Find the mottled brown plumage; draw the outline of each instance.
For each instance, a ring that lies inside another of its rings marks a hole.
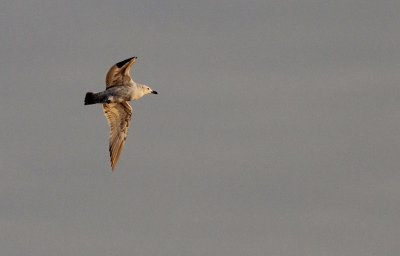
[[[123,85],[128,84],[132,81],[133,82],[131,77],[129,73],[131,66],[136,62],[137,58],[138,57],[134,57],[127,59],[118,63],[117,63],[110,68],[106,76],[106,88],[113,86]]]
[[[109,144],[109,149],[111,165],[113,171],[117,163],[126,139],[128,133],[129,125],[132,113],[132,109],[126,101],[121,103],[115,103],[103,104],[104,113],[108,121],[110,127]]]
[[[126,102],[120,103],[113,103],[103,104],[103,110],[106,117],[110,127],[109,148],[111,167],[113,171],[119,158],[123,148],[128,133],[129,125],[132,113],[132,109],[130,105]],[[113,86],[118,86],[133,83],[132,79],[129,72],[131,67],[136,61],[138,57],[133,57],[117,63],[110,68],[106,76],[106,88]]]

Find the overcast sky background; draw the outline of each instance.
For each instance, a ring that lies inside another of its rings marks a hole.
[[[0,113],[0,254],[9,256],[100,255],[160,255],[277,256],[398,255],[400,248],[400,1],[349,1],[215,0],[77,1],[44,0],[28,1],[16,0],[0,2],[0,66],[1,88]],[[125,146],[115,171],[111,173],[108,152],[108,125],[100,106],[82,106],[85,92],[104,90],[106,72],[114,63],[133,56],[139,57],[131,72],[135,81],[146,84],[158,91],[159,95],[148,95],[133,103],[134,114]]]

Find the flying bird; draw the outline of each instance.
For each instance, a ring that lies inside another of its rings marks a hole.
[[[88,105],[102,103],[104,113],[108,121],[110,127],[109,144],[109,148],[111,167],[113,171],[118,161],[127,136],[130,121],[132,114],[132,109],[127,101],[133,101],[138,99],[147,94],[157,94],[157,92],[145,85],[134,82],[129,73],[131,67],[136,61],[138,57],[132,57],[117,63],[110,68],[106,76],[106,90],[97,93],[87,92],[84,101],[84,105]]]

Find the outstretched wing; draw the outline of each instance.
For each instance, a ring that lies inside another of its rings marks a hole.
[[[128,132],[129,124],[131,117],[132,113],[132,109],[130,105],[126,102],[116,103],[103,104],[104,113],[108,121],[110,127],[109,146],[110,157],[111,165],[113,171],[117,163],[126,139]]]
[[[128,84],[132,81],[131,77],[129,73],[130,69],[133,64],[137,59],[137,57],[134,57],[127,59],[117,63],[110,68],[106,76],[106,88],[113,86],[124,85]]]

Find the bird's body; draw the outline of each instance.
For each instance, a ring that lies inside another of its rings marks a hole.
[[[96,93],[88,92],[85,97],[85,105],[89,105],[98,103],[102,103],[104,112],[110,126],[110,131],[109,146],[111,165],[112,171],[116,165],[126,139],[127,134],[132,113],[132,109],[126,101],[132,101],[140,98],[146,94],[152,93],[156,94],[158,93],[146,85],[135,83],[131,78],[129,72],[130,68],[138,57],[132,57],[116,64],[111,67],[106,76],[106,90]]]
[[[132,81],[132,83],[126,85],[112,86],[103,91],[96,93],[89,93],[87,99],[86,96],[85,104],[87,105],[99,103],[120,103],[124,101],[132,101],[138,99],[144,95],[144,90],[147,89],[142,87],[145,85],[137,84]]]

